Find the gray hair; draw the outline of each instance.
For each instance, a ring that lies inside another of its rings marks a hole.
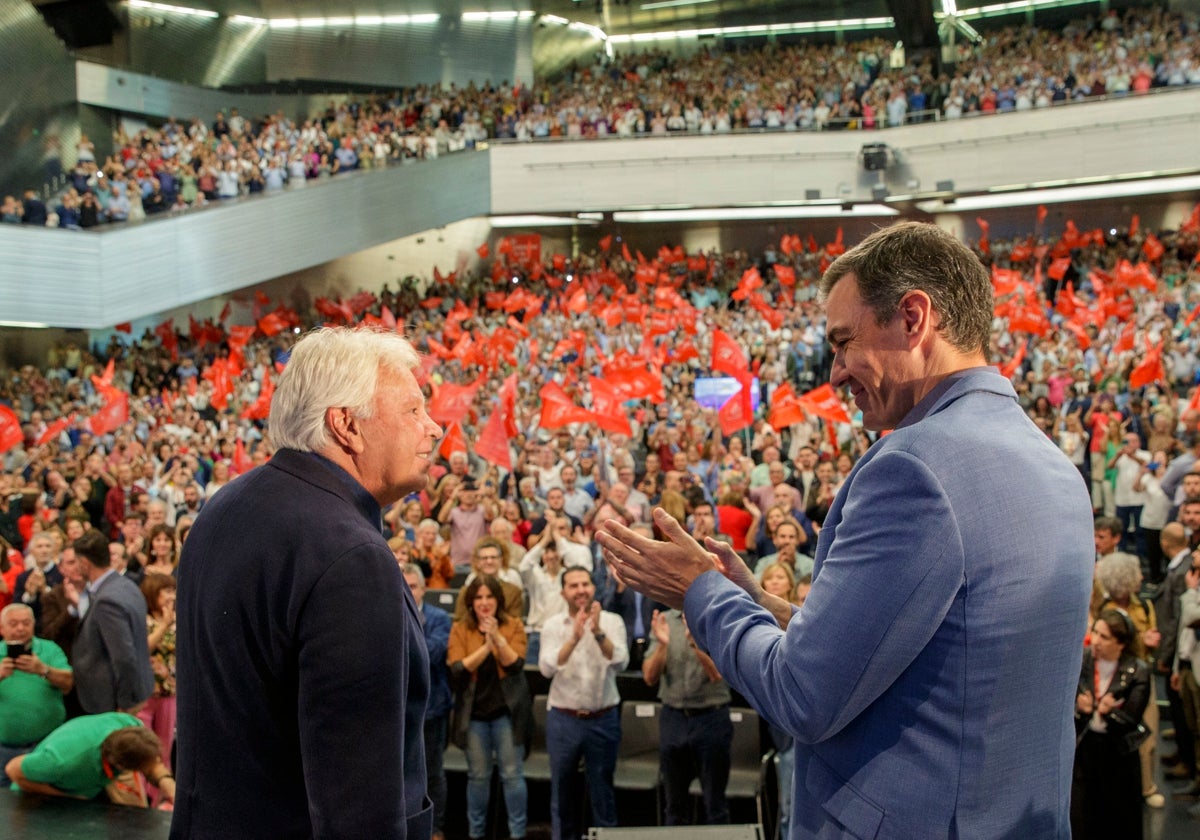
[[[12,614],[19,611],[27,611],[32,617],[33,611],[29,605],[22,603],[10,603],[0,610],[0,621],[2,621]]]
[[[271,404],[269,419],[272,440],[277,448],[289,448],[301,451],[321,451],[331,443],[325,420],[327,408],[347,407],[359,418],[370,418],[376,388],[382,371],[411,370],[419,365],[419,355],[409,342],[395,332],[380,329],[319,328],[305,335],[293,348],[290,359],[280,379]]]
[[[862,301],[873,311],[880,326],[888,324],[897,313],[901,299],[908,292],[918,290],[927,294],[941,319],[938,329],[952,346],[965,353],[988,352],[993,311],[993,291],[988,271],[972,251],[950,234],[934,225],[920,222],[902,222],[875,232],[854,248],[837,258],[822,277],[820,288],[823,297],[827,297],[840,279],[854,273]]]
[[[1139,559],[1133,555],[1121,552],[1115,552],[1100,559],[1096,567],[1096,577],[1103,588],[1113,600],[1124,601],[1133,596],[1140,586],[1142,577]]]
[[[423,586],[425,580],[423,571],[421,569],[416,563],[409,562],[402,565],[402,574],[407,575],[411,574],[419,578]]]

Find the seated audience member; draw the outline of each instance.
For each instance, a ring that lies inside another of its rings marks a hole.
[[[505,593],[499,578],[482,572],[464,587],[467,612],[451,626],[447,657],[455,698],[450,739],[467,753],[467,798],[468,836],[474,840],[485,837],[493,766],[498,764],[508,820],[508,837],[518,840],[526,835],[527,791],[522,762],[532,737],[532,700],[524,673],[526,639],[521,619],[512,617],[505,606]]]
[[[52,731],[30,753],[11,759],[6,766],[7,774],[22,791],[46,795],[93,799],[106,792],[111,802],[146,805],[144,793],[130,801],[131,786],[136,783],[130,773],[141,773],[169,802],[174,800],[175,780],[161,759],[161,747],[155,734],[142,727],[136,718],[124,713],[110,712],[73,718]]]
[[[32,611],[26,604],[9,604],[0,611],[0,636],[3,640],[3,648],[0,652],[0,766],[5,766],[12,759],[29,751],[66,719],[64,696],[73,686],[73,673],[63,650],[52,641],[34,636],[34,620]]]

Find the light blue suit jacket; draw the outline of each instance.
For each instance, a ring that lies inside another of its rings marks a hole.
[[[1073,708],[1092,581],[1093,548],[1090,500],[1077,470],[1025,416],[1009,383],[992,368],[976,368],[947,377],[909,415],[896,431],[878,441],[858,463],[837,495],[819,538],[812,592],[785,632],[743,592],[716,572],[703,575],[689,588],[684,606],[690,626],[721,672],[766,718],[795,736],[796,746],[791,838],[1069,838],[1069,801],[1074,748]]]

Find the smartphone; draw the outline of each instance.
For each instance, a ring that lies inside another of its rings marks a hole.
[[[6,657],[15,659],[30,652],[30,647],[23,643],[8,643],[7,648]]]

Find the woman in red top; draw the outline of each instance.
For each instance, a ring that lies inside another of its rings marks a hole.
[[[735,551],[744,554],[747,550],[747,534],[756,533],[761,519],[761,510],[739,490],[728,490],[722,498],[717,508],[720,532],[729,536]]]

